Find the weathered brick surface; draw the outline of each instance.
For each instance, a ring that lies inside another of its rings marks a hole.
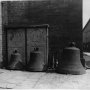
[[[1,6],[1,1],[0,3],[0,63],[2,60],[2,19]]]
[[[27,1],[21,2],[22,1],[17,2],[11,1],[13,2],[4,2],[4,6],[5,5],[3,9],[4,11],[3,22],[4,26],[5,24],[10,25],[33,25],[48,24],[50,25],[49,30],[49,48],[50,56],[53,53],[57,53],[59,55],[60,50],[64,48],[64,47],[68,45],[68,42],[73,41],[75,41],[77,45],[81,50],[82,48],[82,0],[43,0],[45,1],[39,0],[41,1],[33,1],[35,2],[30,1],[26,2]],[[5,44],[5,42],[3,42],[4,44]],[[4,48],[5,50],[5,47]]]

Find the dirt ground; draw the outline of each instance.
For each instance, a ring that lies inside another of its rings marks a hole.
[[[34,72],[18,71],[14,71],[10,70],[0,69],[0,89],[33,89],[31,88],[36,89],[81,89],[88,90],[86,89],[90,90],[90,70],[86,70],[86,74],[80,75],[72,75],[66,74],[68,75],[64,74],[51,73],[41,72]]]

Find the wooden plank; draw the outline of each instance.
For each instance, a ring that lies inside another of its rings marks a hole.
[[[18,51],[21,55],[23,61],[25,64],[25,30],[23,29],[16,29],[15,31],[11,29],[8,29],[7,32],[7,44],[8,48],[7,46],[8,50],[8,60],[10,60],[10,56],[12,52],[16,49],[18,50]]]
[[[32,52],[33,51],[35,47],[38,47],[40,51],[41,51],[44,56],[44,62],[46,65],[47,59],[47,28],[41,28],[43,27],[39,28],[28,28],[27,31],[27,59],[29,62],[30,58],[30,52]]]

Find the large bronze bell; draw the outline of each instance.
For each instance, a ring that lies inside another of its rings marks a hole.
[[[27,69],[30,71],[43,71],[44,69],[44,56],[40,50],[39,52],[39,48],[34,48],[34,52],[33,50],[30,54],[30,58]]]
[[[80,57],[80,49],[76,48],[74,43],[70,43],[69,47],[64,48],[63,52],[62,53],[62,57],[61,61],[58,61],[58,68],[57,66],[56,70],[58,73],[69,74],[75,74],[80,75],[81,74],[85,74],[86,72],[81,62]]]
[[[21,54],[16,50],[15,49],[11,55],[9,64],[7,68],[7,69],[14,70],[22,70],[23,69],[23,65],[21,57]]]

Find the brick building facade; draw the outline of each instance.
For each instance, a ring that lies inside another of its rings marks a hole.
[[[26,26],[33,25],[37,25],[48,24],[49,26],[48,31],[49,35],[48,40],[49,38],[49,55],[48,53],[49,59],[49,65],[52,61],[52,56],[54,53],[54,58],[60,59],[60,53],[64,47],[65,47],[69,44],[67,43],[72,41],[76,42],[76,46],[82,50],[82,0],[44,0],[36,1],[33,0],[29,1],[3,1],[2,4],[2,11],[3,29],[0,28],[0,37],[1,37],[3,37],[3,42],[2,41],[2,39],[0,38],[0,43],[4,43],[3,44],[3,59],[6,63],[6,38],[5,38],[6,36],[4,27],[10,26],[14,25],[13,26],[17,25],[16,26],[20,25],[23,26],[28,25]],[[0,44],[0,46],[2,49],[2,44]],[[0,54],[1,53],[2,50],[0,49]],[[3,30],[3,36],[2,36],[2,32]],[[2,56],[2,54],[1,54],[1,58]],[[0,22],[1,24],[1,19]]]

